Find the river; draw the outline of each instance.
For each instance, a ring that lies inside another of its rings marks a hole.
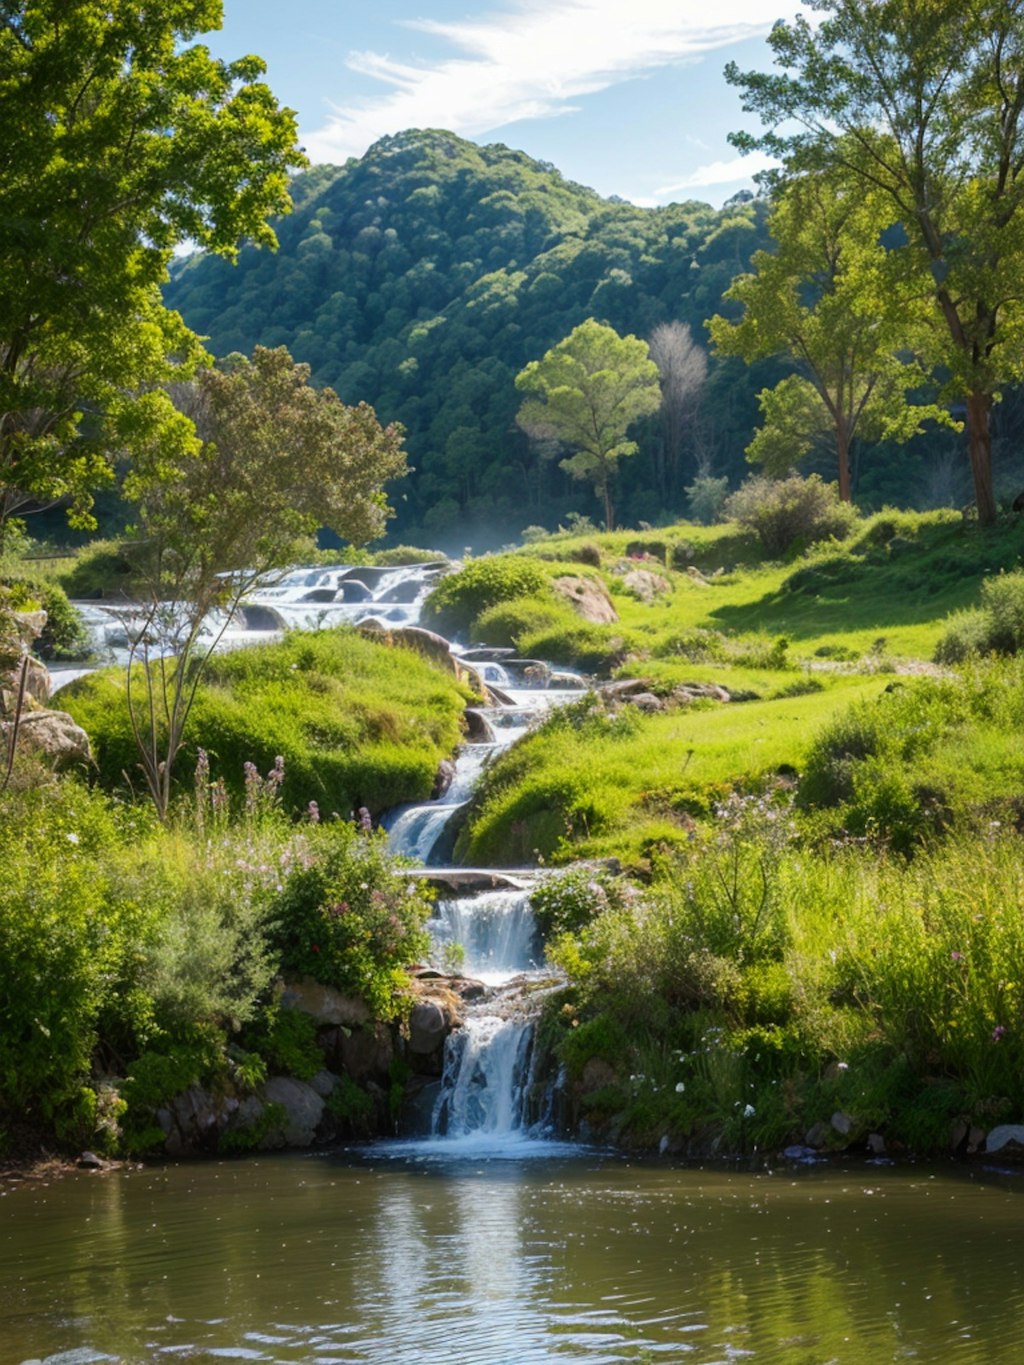
[[[680,1168],[593,1152],[503,1160],[394,1157],[377,1148],[75,1175],[50,1185],[14,1189],[0,1200],[0,1347],[4,1363],[46,1359],[49,1365],[233,1360],[332,1365],[539,1365],[543,1362],[723,1362],[747,1359],[779,1365],[858,1365],[894,1361],[1016,1362],[1020,1359],[1024,1272],[1019,1256],[1020,1196],[1013,1178],[910,1166],[751,1172]]]

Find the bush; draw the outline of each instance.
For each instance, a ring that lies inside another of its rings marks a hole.
[[[88,635],[81,617],[68,600],[66,593],[59,585],[16,570],[4,573],[0,582],[0,597],[7,607],[16,611],[45,610],[47,617],[46,625],[32,648],[44,660],[75,659],[85,657],[89,646]]]
[[[524,597],[497,604],[482,611],[473,624],[470,633],[471,641],[497,646],[511,646],[518,649],[523,638],[552,631],[561,623],[570,624],[578,619],[569,611],[550,599],[535,597]]]
[[[707,525],[718,523],[723,519],[723,510],[728,494],[728,481],[726,477],[717,478],[706,475],[698,475],[692,484],[685,488],[691,518],[696,522]]]
[[[441,563],[447,561],[448,556],[436,550],[430,550],[407,546],[398,546],[376,552],[371,557],[374,564],[384,567],[397,567],[428,563]]]
[[[399,876],[382,833],[365,835],[343,822],[310,828],[300,848],[293,849],[294,868],[272,904],[270,918],[271,939],[283,971],[307,976],[362,998],[378,1018],[394,1018],[408,989],[407,967],[427,953],[428,939],[423,927],[431,911],[427,890],[418,880]]]
[[[824,483],[817,474],[805,479],[794,475],[780,480],[759,476],[752,477],[727,499],[723,509],[725,515],[756,534],[766,554],[778,558],[793,550],[827,539],[842,539],[849,535],[858,519],[854,508],[839,501],[835,487]]]
[[[990,653],[1013,656],[1024,649],[1024,569],[987,578],[981,586],[981,605],[979,609],[959,613],[951,617],[946,632],[936,648],[935,657],[939,663],[962,663],[969,657]]]
[[[92,599],[106,596],[131,595],[136,567],[133,558],[133,547],[129,541],[124,543],[113,540],[100,540],[91,543],[79,552],[70,568],[61,570],[58,577],[61,586],[71,598]]]
[[[432,626],[448,636],[468,635],[476,618],[489,607],[538,594],[545,588],[547,580],[540,566],[529,559],[509,557],[486,557],[468,562],[460,572],[444,577],[424,603],[422,617],[424,624]]]
[[[545,941],[563,934],[580,932],[597,916],[612,908],[621,908],[635,900],[635,890],[626,882],[605,870],[581,864],[563,871],[556,871],[544,877],[533,890],[530,900],[539,932]]]

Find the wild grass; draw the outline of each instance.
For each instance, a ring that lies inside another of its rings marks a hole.
[[[327,817],[333,811],[343,816],[363,805],[375,814],[402,801],[429,798],[439,760],[453,751],[459,741],[461,714],[470,693],[453,678],[409,650],[388,647],[348,629],[289,633],[282,641],[217,656],[211,660],[186,729],[178,785],[188,787],[198,747],[206,750],[214,773],[239,792],[245,762],[252,761],[261,772],[271,770],[278,755],[286,757],[287,780],[282,796],[286,808],[299,813],[314,799]],[[137,762],[126,709],[124,670],[110,669],[77,681],[62,692],[63,705],[91,735],[101,778],[113,790],[130,781]]]

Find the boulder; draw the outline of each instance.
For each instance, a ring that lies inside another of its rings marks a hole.
[[[659,596],[671,591],[671,583],[661,575],[648,569],[640,568],[630,568],[622,578],[623,589],[645,603],[650,604]]]
[[[46,707],[49,701],[52,688],[50,673],[48,669],[43,663],[32,656],[27,656],[28,670],[25,689],[25,694],[41,706]]]
[[[337,1085],[339,1077],[327,1069],[322,1069],[309,1079],[309,1085],[315,1090],[317,1094],[326,1099],[333,1091]]]
[[[448,791],[454,778],[456,769],[454,761],[450,759],[442,759],[439,763],[435,778],[431,795],[431,800],[438,800]]]
[[[599,624],[612,624],[618,621],[618,614],[603,583],[593,578],[573,575],[566,575],[552,580],[552,587],[557,596],[569,604],[576,613],[585,620]]]
[[[651,714],[666,710],[666,702],[661,698],[650,692],[632,693],[625,698],[627,702],[643,712]]]
[[[274,1131],[274,1135],[283,1137],[284,1145],[291,1147],[306,1147],[312,1144],[324,1112],[325,1102],[323,1097],[308,1083],[293,1077],[278,1076],[269,1079],[263,1089],[265,1100],[269,1103],[281,1105],[286,1113],[283,1125]]]
[[[168,1155],[179,1156],[215,1149],[220,1130],[227,1127],[240,1108],[240,1101],[232,1096],[215,1097],[199,1085],[193,1085],[178,1094],[157,1112],[157,1120],[165,1135],[164,1147]]]
[[[23,749],[34,753],[57,773],[80,765],[87,766],[93,762],[89,739],[85,731],[65,712],[44,709],[22,713],[18,728],[18,745]],[[6,731],[12,722],[0,724],[0,730]]]
[[[308,976],[289,980],[283,983],[280,992],[280,1003],[283,1008],[296,1009],[310,1015],[321,1025],[342,1025],[348,1027],[364,1027],[370,1023],[372,1013],[366,1003],[357,997],[346,995]]]
[[[413,1053],[421,1055],[430,1055],[442,1047],[449,1031],[449,1022],[445,1011],[437,1001],[427,999],[414,1006],[409,1017],[409,1048]]]
[[[362,1085],[372,1079],[387,1081],[394,1056],[394,1040],[391,1030],[381,1022],[370,1027],[350,1029],[340,1027],[319,1040],[329,1063],[336,1070]]]
[[[1018,1124],[1004,1124],[994,1128],[987,1134],[984,1144],[986,1154],[1001,1152],[1006,1156],[1024,1157],[1024,1125]]]

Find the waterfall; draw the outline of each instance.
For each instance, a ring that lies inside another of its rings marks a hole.
[[[428,927],[442,964],[451,945],[460,944],[465,953],[461,966],[466,975],[483,981],[489,985],[500,985],[514,975],[539,969],[544,964],[528,889],[480,892],[475,895],[439,900]]]
[[[519,1132],[523,1127],[525,1103],[529,1086],[533,1038],[533,1021],[518,1019],[507,1020],[491,1013],[467,1017],[464,1028],[449,1040],[440,1095],[433,1114],[433,1131],[435,1135],[461,1139],[474,1135],[498,1138]]]

